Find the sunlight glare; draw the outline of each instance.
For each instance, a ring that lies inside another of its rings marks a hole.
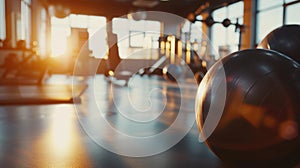
[[[72,128],[71,117],[71,113],[67,112],[58,112],[60,113],[55,113],[53,120],[52,127],[52,131],[51,138],[53,150],[56,156],[57,155],[63,156],[65,155],[69,155],[67,154],[71,151],[72,141]]]
[[[60,56],[65,54],[67,47],[67,37],[70,33],[70,29],[68,28],[56,28],[52,29],[52,39],[51,43],[52,49],[52,57],[55,57]]]

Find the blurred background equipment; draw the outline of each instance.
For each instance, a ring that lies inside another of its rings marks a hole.
[[[0,71],[1,75],[1,85],[6,84],[10,85],[31,84],[41,85],[48,76],[48,58],[41,58],[38,52],[38,46],[37,42],[32,42],[31,48],[27,49],[26,44],[24,40],[18,40],[16,48],[12,48],[8,47],[1,50],[5,50],[9,53],[5,57],[3,64],[0,67],[2,71]]]

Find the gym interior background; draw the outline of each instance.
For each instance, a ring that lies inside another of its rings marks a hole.
[[[200,95],[205,93],[204,100],[210,93],[203,91],[204,83],[213,78],[218,63],[223,61],[226,66],[229,58],[241,55],[270,55],[274,57],[285,57],[280,54],[256,49],[264,38],[276,28],[287,25],[300,26],[300,0],[108,0],[0,0],[0,167],[233,167],[262,166],[295,167],[300,166],[300,159],[289,156],[300,155],[299,133],[300,128],[300,114],[290,114],[297,119],[286,127],[298,142],[277,141],[268,139],[267,148],[260,149],[259,143],[265,143],[263,135],[253,134],[258,141],[251,140],[245,148],[216,141],[205,141],[201,135],[201,122],[197,121]],[[294,99],[299,98],[299,77],[299,64],[287,63],[286,68],[298,67],[292,81],[295,94]],[[280,125],[266,115],[260,116],[254,114],[249,123],[258,123],[263,117],[268,125]],[[236,129],[249,131],[249,125],[237,124]],[[239,153],[230,149],[253,150],[251,154]],[[261,107],[249,106],[244,111],[254,111]],[[233,65],[233,74],[243,71]],[[272,147],[274,143],[287,144],[282,147]],[[225,152],[215,146],[225,144]],[[247,61],[241,61],[240,67],[246,67]],[[256,133],[261,127],[252,125]],[[221,136],[232,135],[227,132],[221,132]],[[211,95],[211,101],[221,95]],[[161,135],[165,138],[153,139],[157,135]],[[229,138],[233,142],[240,138]],[[299,49],[292,52],[299,51],[300,43],[296,43]],[[237,96],[241,93],[237,91],[233,94]],[[291,70],[283,72],[294,74]],[[265,48],[270,48],[271,44],[267,44]],[[290,80],[282,76],[281,80]],[[143,139],[152,139],[145,143]],[[288,62],[286,57],[282,62]],[[255,144],[254,150],[250,144]],[[286,159],[287,155],[293,160]],[[258,59],[257,64],[262,64]]]

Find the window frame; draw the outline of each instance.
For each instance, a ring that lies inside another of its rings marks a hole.
[[[1,11],[0,9],[1,14],[0,17],[1,15],[0,22],[0,38],[1,40],[5,40],[6,38],[6,13],[5,4],[6,6],[5,0],[0,0],[1,4],[0,5]]]
[[[282,17],[281,26],[287,24],[287,8],[295,4],[296,4],[300,3],[300,0],[296,0],[288,2],[285,0],[281,0],[283,4],[271,6],[260,10],[258,6],[260,0],[256,0],[255,11],[255,33],[253,34],[253,38],[256,45],[258,45],[260,41],[257,40],[261,40],[263,39],[258,39],[258,33],[259,29],[258,25],[259,13],[260,13],[272,10],[278,8],[282,8],[283,14],[282,12]],[[272,31],[271,29],[270,31]],[[300,22],[299,23],[300,25]]]

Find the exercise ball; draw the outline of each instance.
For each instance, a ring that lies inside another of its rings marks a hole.
[[[181,66],[177,64],[169,64],[163,68],[163,76],[166,80],[170,81],[175,82],[180,79],[183,73],[183,70]]]
[[[285,25],[283,26],[278,28],[269,33],[262,41],[257,48],[261,48],[274,50],[284,54],[288,56],[293,59],[299,63],[300,63],[300,25]]]
[[[239,167],[252,167],[267,166],[285,167],[300,160],[300,91],[299,64],[288,57],[276,51],[261,49],[250,49],[236,52],[229,55],[223,58],[216,63],[210,69],[201,82],[198,89],[196,99],[196,121],[202,138],[212,151],[222,160],[227,164]]]

